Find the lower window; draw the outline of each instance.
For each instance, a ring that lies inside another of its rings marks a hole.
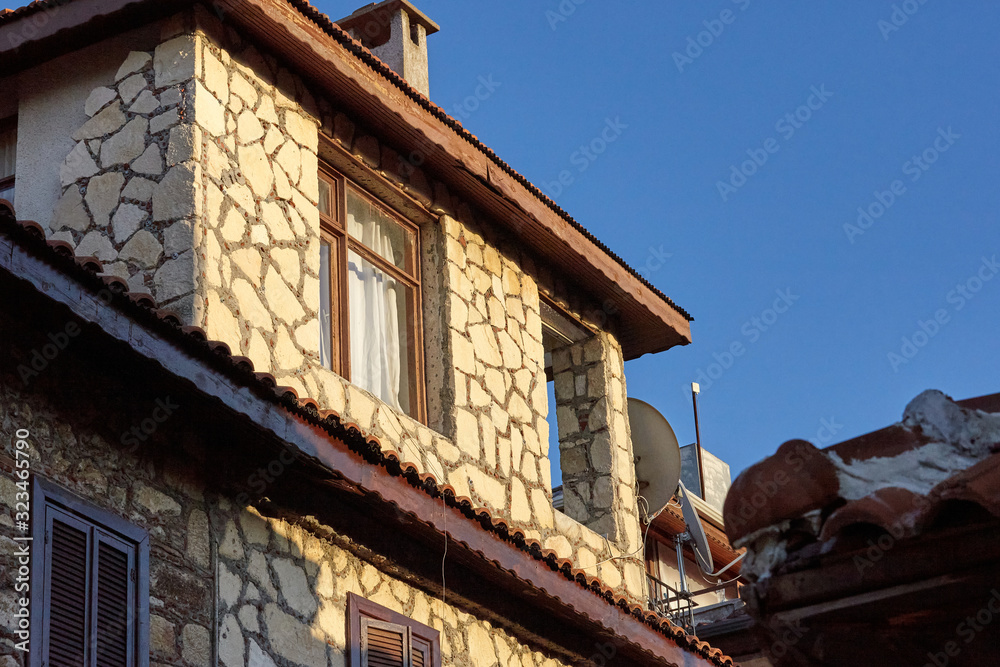
[[[98,508],[46,481],[36,478],[34,487],[32,589],[32,666],[37,667],[144,667],[148,666],[148,537],[145,531],[108,512]]]
[[[350,667],[440,667],[441,661],[438,631],[352,593],[348,593],[348,636]]]

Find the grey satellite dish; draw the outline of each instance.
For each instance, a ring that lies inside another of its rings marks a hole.
[[[669,503],[675,493],[680,479],[681,459],[679,444],[672,428],[666,419],[654,408],[646,402],[630,397],[627,401],[627,405],[635,464],[636,475],[639,486],[639,494],[647,501],[649,516],[654,516]]]
[[[683,516],[692,547],[699,567],[707,574],[713,574],[714,564],[704,529],[696,509],[689,498],[689,493],[684,485],[680,483],[682,494],[681,503]]]

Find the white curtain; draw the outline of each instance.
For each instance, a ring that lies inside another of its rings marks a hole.
[[[351,381],[369,391],[390,405],[405,412],[410,411],[406,313],[406,287],[376,267],[353,251],[348,251],[348,283],[350,310]],[[392,244],[396,223],[379,215],[361,216],[350,210],[348,216],[348,233],[379,255],[395,262],[403,251],[399,244]]]
[[[327,368],[333,368],[332,331],[332,302],[330,277],[331,246],[327,243],[321,243],[320,285],[320,311],[319,315],[320,337],[320,363]]]

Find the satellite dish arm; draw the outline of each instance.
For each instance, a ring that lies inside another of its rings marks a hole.
[[[716,578],[729,569],[733,566],[742,561],[746,557],[747,552],[745,552],[725,566],[716,572],[712,573],[705,573],[707,577],[712,577]]]

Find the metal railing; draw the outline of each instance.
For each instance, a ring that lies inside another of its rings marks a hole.
[[[650,609],[670,619],[674,624],[684,627],[689,633],[693,633],[694,623],[694,608],[698,604],[692,600],[692,594],[679,591],[651,575],[647,574]]]

